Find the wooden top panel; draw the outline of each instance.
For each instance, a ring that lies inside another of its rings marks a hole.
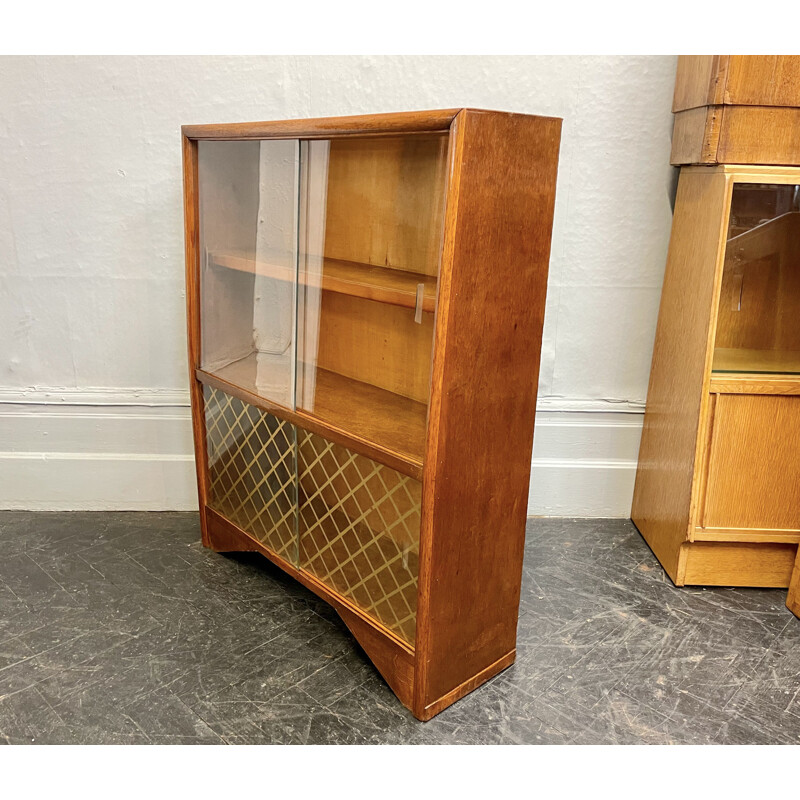
[[[276,138],[321,138],[346,135],[371,135],[441,131],[448,130],[459,109],[421,111],[308,119],[193,125],[182,125],[182,135],[191,139],[253,139]]]
[[[194,140],[202,139],[211,140],[218,139],[321,138],[340,136],[388,135],[403,133],[424,133],[448,131],[457,114],[462,111],[501,116],[533,118],[538,115],[482,109],[457,109],[448,109],[304,119],[212,124],[184,125],[181,130],[184,137]]]

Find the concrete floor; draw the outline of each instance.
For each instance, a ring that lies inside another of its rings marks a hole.
[[[418,722],[399,704],[330,608],[257,555],[219,556],[201,548],[196,513],[0,513],[0,743],[583,743],[587,744],[690,743],[800,743],[800,623],[784,607],[784,590],[674,589],[632,524],[625,520],[529,520],[516,664],[427,724]]]

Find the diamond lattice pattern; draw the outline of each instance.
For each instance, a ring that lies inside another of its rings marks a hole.
[[[314,576],[413,645],[415,635],[421,493],[420,482],[209,387],[205,387],[211,506],[279,555]]]
[[[293,564],[297,564],[297,499],[296,430],[292,425],[211,387],[205,386],[207,444],[209,467],[209,505],[215,510],[277,554]]]
[[[358,605],[407,641],[413,643],[415,631],[421,496],[421,485],[418,481],[314,434],[300,430],[299,437],[300,525],[300,566]]]

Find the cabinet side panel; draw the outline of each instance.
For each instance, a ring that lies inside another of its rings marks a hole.
[[[688,536],[700,425],[708,398],[703,389],[708,377],[710,353],[710,334],[719,261],[726,228],[726,184],[725,175],[697,170],[681,171],[661,300],[632,508],[632,519],[673,580],[682,584],[679,568],[680,545]]]
[[[722,112],[722,106],[705,106],[680,112],[674,114],[674,121],[670,162],[674,166],[697,164],[714,164],[717,160]]]
[[[722,102],[725,85],[725,79],[729,56],[709,55],[680,55],[678,61],[672,111],[676,112]]]
[[[457,117],[451,154],[452,162],[442,264],[424,484],[417,645],[418,658],[415,711],[418,716],[447,694],[447,705],[474,687],[476,676],[492,677],[491,665],[511,663],[515,644],[535,408],[561,124],[561,120],[465,110]]]
[[[186,279],[187,330],[190,394],[197,479],[203,543],[207,546],[208,542],[204,509],[207,498],[207,463],[203,392],[202,386],[196,378],[195,371],[200,365],[201,322],[200,317],[199,260],[198,168],[197,143],[184,136],[182,140],[183,161]]]

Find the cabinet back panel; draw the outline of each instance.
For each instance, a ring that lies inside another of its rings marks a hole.
[[[447,134],[394,137],[331,139],[328,169],[325,251],[327,257],[437,276],[442,234],[447,144]]]
[[[324,293],[321,302],[320,327],[316,366],[424,403],[428,402],[430,387],[430,370],[434,314],[423,312],[421,324],[414,323],[414,310],[334,293]]]

